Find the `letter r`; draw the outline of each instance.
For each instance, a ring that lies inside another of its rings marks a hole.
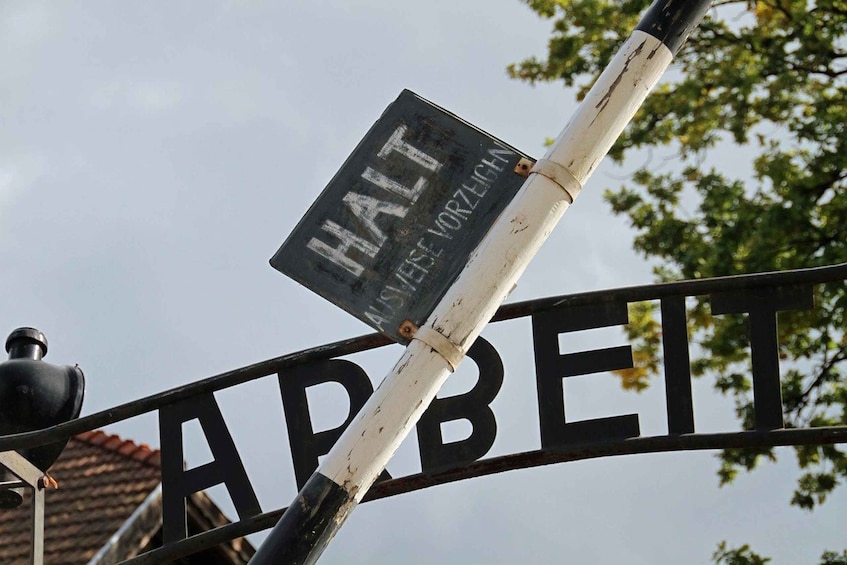
[[[370,380],[364,370],[356,364],[346,360],[332,359],[296,366],[278,375],[295,474],[298,489],[302,488],[311,475],[319,466],[319,457],[328,453],[343,432],[374,391]],[[313,428],[306,392],[308,387],[331,382],[339,384],[346,390],[351,408],[343,424],[333,429],[315,432]],[[386,472],[382,477],[389,477]]]

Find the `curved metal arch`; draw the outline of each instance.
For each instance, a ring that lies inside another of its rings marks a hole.
[[[764,447],[847,443],[847,426],[824,428],[737,432],[718,434],[694,434],[636,438],[576,446],[560,450],[536,450],[479,460],[473,463],[426,474],[418,474],[385,481],[372,487],[365,502],[443,484],[512,470],[606,456],[692,450],[707,450],[740,447]],[[38,446],[63,440],[77,434],[161,409],[169,405],[198,395],[211,393],[282,372],[289,368],[319,360],[336,358],[385,346],[394,342],[379,334],[368,334],[281,356],[229,371],[102,411],[46,429],[0,437],[0,452]],[[501,306],[492,321],[515,319],[565,306],[570,307],[608,302],[635,302],[657,300],[673,296],[697,296],[778,286],[823,284],[847,279],[847,263],[824,267],[637,286],[538,299]],[[136,564],[168,561],[273,526],[286,509],[279,509],[211,530],[147,553],[125,562]]]
[[[334,358],[386,346],[395,342],[380,334],[368,334],[277,357],[213,376],[45,429],[0,437],[0,452],[42,445],[144,414],[198,394],[209,393],[239,385],[260,378],[275,374],[287,368],[317,360]],[[611,301],[633,302],[655,300],[669,296],[692,296],[777,285],[806,284],[819,284],[847,279],[847,262],[830,266],[777,272],[761,273],[637,286],[537,299],[501,306],[491,321],[501,321],[523,317],[565,305],[572,306]]]
[[[479,460],[473,463],[430,474],[418,474],[379,482],[370,489],[363,502],[367,502],[445,484],[514,470],[610,456],[686,451],[714,450],[719,449],[790,446],[847,443],[847,426],[805,429],[786,429],[763,432],[755,431],[632,438],[598,444],[576,446],[566,449],[553,451],[535,450]],[[237,538],[271,528],[285,512],[282,508],[213,529],[122,562],[126,565],[151,565],[171,561]]]

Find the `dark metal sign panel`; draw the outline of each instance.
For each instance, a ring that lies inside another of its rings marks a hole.
[[[406,342],[410,334],[400,329],[422,324],[467,262],[469,256],[526,179],[516,172],[526,155],[405,89],[379,118],[271,260],[272,266],[397,341]]]

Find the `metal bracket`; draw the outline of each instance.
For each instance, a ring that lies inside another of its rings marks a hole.
[[[44,545],[45,510],[44,474],[40,470],[18,453],[13,451],[0,452],[0,464],[21,480],[24,486],[31,488],[33,493],[32,504],[31,545],[31,565],[43,565]]]
[[[425,326],[418,329],[413,338],[426,344],[443,357],[451,367],[454,372],[464,357],[464,353],[459,347],[438,331],[428,326]]]
[[[515,166],[514,171],[517,174],[525,178],[529,176],[531,170],[535,162],[529,159],[522,157]]]
[[[419,328],[412,321],[406,320],[398,327],[398,333],[406,339],[411,340],[415,335]]]
[[[529,174],[538,174],[547,178],[563,189],[570,199],[571,204],[581,190],[582,186],[578,179],[565,167],[554,161],[543,159],[539,159],[532,168]]]

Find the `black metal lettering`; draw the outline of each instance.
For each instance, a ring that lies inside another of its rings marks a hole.
[[[661,298],[661,314],[664,369],[669,434],[677,434],[694,433],[695,429],[694,421],[688,340],[688,334],[684,295]]]
[[[310,364],[296,366],[278,375],[297,486],[300,490],[318,466],[320,457],[329,451],[373,392],[373,387],[365,371],[359,366],[347,360],[334,359],[318,361]],[[308,387],[331,382],[338,383],[344,388],[349,398],[350,406],[349,414],[343,424],[336,428],[317,432],[313,430],[306,392]],[[386,471],[380,479],[391,478]]]
[[[779,429],[784,426],[779,368],[779,356],[777,336],[777,311],[811,309],[814,305],[812,287],[805,285],[800,286],[779,286],[714,294],[710,296],[712,313],[717,315],[748,313],[756,429],[761,430]]]
[[[494,443],[497,429],[496,420],[490,405],[499,392],[503,382],[504,372],[502,360],[493,346],[480,336],[468,352],[468,356],[476,362],[479,372],[478,381],[471,390],[464,394],[443,398],[436,398],[423,414],[417,425],[417,431],[422,472],[426,473],[473,462],[485,455]],[[440,427],[442,423],[462,419],[468,420],[472,426],[472,431],[469,438],[444,444]]]
[[[640,436],[640,428],[637,414],[632,414],[567,423],[565,418],[563,378],[632,367],[632,352],[630,346],[625,346],[568,354],[559,354],[558,334],[628,323],[627,302],[609,302],[596,305],[573,307],[565,307],[534,314],[532,318],[541,442],[542,449],[554,449],[580,443],[588,443]]]
[[[261,509],[238,452],[213,395],[203,394],[161,408],[159,413],[162,483],[163,543],[167,544],[176,542],[187,537],[185,499],[192,494],[222,483],[226,486],[239,517],[243,519],[260,514]],[[196,468],[184,470],[184,459],[182,423],[198,419],[215,460]]]

